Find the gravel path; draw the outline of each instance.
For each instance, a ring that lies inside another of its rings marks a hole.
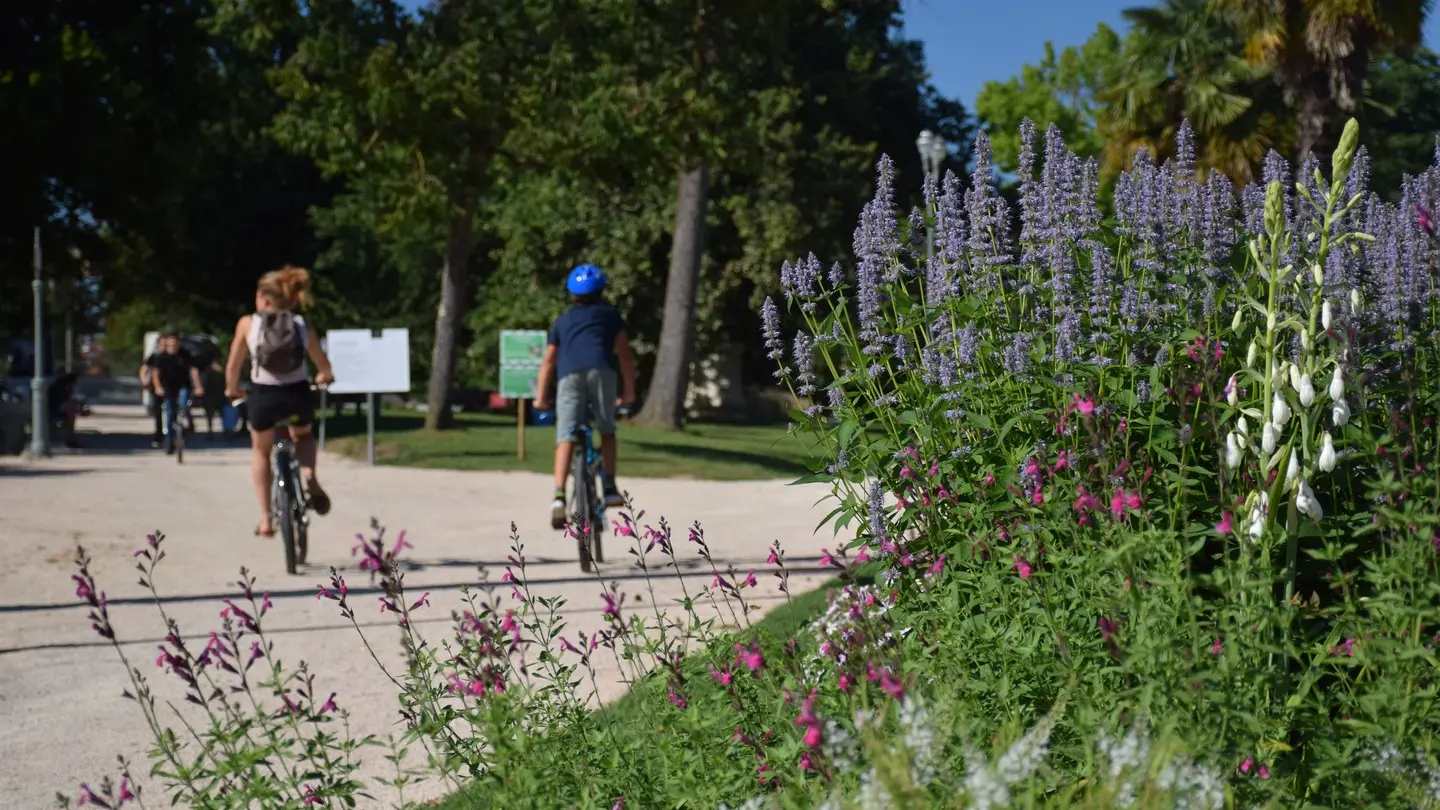
[[[86,449],[34,463],[17,458],[0,458],[0,538],[13,563],[0,569],[0,714],[5,720],[0,749],[0,807],[12,810],[50,809],[56,792],[113,772],[117,754],[131,758],[136,775],[147,773],[148,732],[135,705],[119,697],[128,680],[114,650],[91,631],[70,579],[74,546],[84,544],[127,655],[164,697],[182,694],[152,662],[164,627],[136,580],[132,554],[157,527],[167,533],[167,555],[157,579],[167,610],[188,638],[203,639],[219,625],[220,598],[237,595],[237,570],[247,566],[275,603],[266,621],[282,661],[306,660],[317,675],[317,693],[337,691],[357,733],[396,733],[396,696],[331,602],[314,598],[331,565],[343,569],[355,588],[369,582],[350,555],[356,533],[366,531],[372,516],[411,541],[406,588],[431,591],[432,610],[419,625],[430,638],[447,632],[460,585],[476,582],[476,563],[491,566],[495,580],[510,550],[509,523],[515,522],[532,563],[530,578],[540,593],[567,595],[570,630],[601,628],[600,581],[579,571],[572,543],[548,528],[549,477],[523,473],[483,473],[375,467],[328,455],[321,460],[322,479],[336,504],[331,514],[313,524],[309,567],[298,576],[286,576],[278,544],[253,537],[255,513],[244,448],[196,443],[183,466],[147,446],[148,421],[139,408],[108,406],[81,422]],[[786,486],[783,482],[713,482],[621,479],[649,520],[667,517],[683,545],[686,526],[699,519],[718,563],[763,570],[768,544],[779,538],[788,550],[794,593],[820,585],[819,553],[831,533],[814,529],[828,509],[823,488]],[[373,642],[387,664],[399,663],[395,630],[363,595],[354,601]],[[623,591],[649,593],[614,538],[608,535],[605,581],[620,579]],[[664,603],[680,595],[680,579],[672,574],[655,582],[655,602]],[[760,604],[768,608],[782,600],[773,578],[761,575]],[[602,683],[601,699],[613,699],[622,689],[614,672]],[[697,567],[684,574],[691,589],[709,582],[710,572]],[[165,806],[159,784],[142,778],[151,806]],[[447,789],[431,781],[406,798],[441,796]],[[379,792],[371,806],[389,806],[394,797]]]

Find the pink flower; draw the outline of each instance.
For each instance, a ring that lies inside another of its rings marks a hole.
[[[1083,512],[1089,510],[1098,510],[1102,508],[1101,502],[1093,495],[1086,491],[1084,487],[1080,487],[1078,490],[1079,495],[1076,499],[1074,505],[1075,512]]]
[[[748,575],[741,583],[742,587],[747,587],[752,588],[757,587],[758,583],[755,574],[755,570],[751,569]]]
[[[605,604],[603,615],[616,621],[620,619],[619,603],[615,594],[608,592],[602,592],[601,597]]]
[[[1268,780],[1270,777],[1270,773],[1267,767],[1263,764],[1259,766],[1258,776],[1263,780]]]
[[[611,810],[623,810],[623,806],[625,801],[625,796],[620,796],[612,806]]]
[[[946,556],[942,554],[936,560],[926,571],[927,576],[935,576],[939,574],[943,571]]]
[[[848,693],[849,688],[853,685],[854,680],[848,673],[842,672],[838,679],[838,688],[843,693]]]
[[[857,554],[856,561],[857,564],[862,564],[870,562],[872,558],[869,551],[868,545],[863,545]],[[1440,543],[1439,539],[1436,543]],[[1439,544],[1436,548],[1440,548]]]
[[[667,686],[667,697],[673,705],[682,710],[688,708],[688,703],[682,694],[676,689],[674,684],[672,683]],[[617,807],[620,805],[617,802]]]
[[[897,701],[903,700],[904,694],[904,688],[901,682],[891,671],[887,669],[882,672],[880,679],[881,688],[889,694]]]
[[[332,691],[320,710],[321,714],[338,712],[338,707],[335,701],[336,693]]]
[[[1217,656],[1221,654],[1222,650],[1222,642],[1220,638],[1216,638],[1210,650],[1210,653]]]
[[[713,678],[719,683],[727,687],[731,685],[733,681],[733,673],[729,670],[720,670],[714,664],[710,664],[710,671]]]
[[[314,785],[306,784],[304,788],[304,802],[307,806],[316,805],[325,806],[325,800],[316,794]]]
[[[1023,557],[1015,555],[1014,560],[1013,567],[1018,573],[1021,579],[1025,580],[1030,578],[1033,571],[1031,563]]]
[[[1417,223],[1418,227],[1428,235],[1433,236],[1436,234],[1436,226],[1434,221],[1430,212],[1420,205],[1416,203]]]
[[[1074,403],[1077,410],[1084,416],[1089,416],[1093,414],[1095,410],[1095,405],[1094,401],[1088,398],[1081,398],[1078,394],[1074,394]]]
[[[560,647],[563,651],[567,651],[578,655],[582,655],[571,643],[570,641],[562,636],[560,639]]]
[[[806,729],[803,739],[805,745],[812,748],[818,747],[822,741],[822,736],[821,729],[817,726],[811,726]]]
[[[984,479],[984,485],[987,487],[994,485],[996,480],[993,473],[987,473]]]
[[[1036,506],[1042,505],[1044,501],[1043,495],[1040,487],[1037,485],[1031,493],[1031,503]]]
[[[1230,535],[1233,531],[1233,516],[1231,512],[1227,511],[1222,514],[1222,519],[1215,527],[1215,531],[1221,535]]]
[[[764,665],[764,659],[757,641],[745,646],[734,644],[737,652],[737,664],[742,664],[753,672],[762,669]]]
[[[1053,466],[1054,471],[1058,472],[1067,468],[1069,464],[1067,453],[1062,449],[1057,455],[1056,461]]]
[[[1333,655],[1343,655],[1349,657],[1354,657],[1353,648],[1356,642],[1355,638],[1347,638],[1329,651]]]
[[[779,565],[780,560],[775,549],[771,548],[765,564],[772,565]]]
[[[1127,431],[1128,427],[1128,418],[1122,417],[1119,423],[1117,428],[1118,432],[1123,433]]]
[[[1254,764],[1252,758],[1248,758],[1243,761],[1239,767],[1240,772],[1243,774],[1248,774],[1253,767]]]

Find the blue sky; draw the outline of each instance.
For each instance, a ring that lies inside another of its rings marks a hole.
[[[1124,33],[1121,11],[1130,7],[1149,4],[1147,0],[902,0],[906,36],[923,42],[933,84],[945,95],[959,99],[973,115],[975,97],[986,81],[1003,80],[1018,73],[1025,63],[1039,61],[1045,41],[1053,41],[1057,49],[1082,44],[1102,21]],[[1431,15],[1425,26],[1425,41],[1433,47],[1440,41],[1440,10]]]

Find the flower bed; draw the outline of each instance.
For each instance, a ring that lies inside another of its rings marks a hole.
[[[408,671],[391,673],[411,727],[408,744],[425,744],[439,773],[464,788],[445,805],[457,808],[1421,806],[1440,799],[1434,758],[1440,480],[1434,210],[1440,167],[1407,182],[1398,205],[1366,190],[1366,158],[1352,121],[1325,175],[1312,158],[1295,177],[1277,155],[1266,160],[1264,184],[1236,191],[1220,175],[1197,175],[1187,126],[1175,157],[1158,165],[1142,153],[1116,186],[1114,218],[1101,217],[1096,166],[1065,151],[1059,132],[1024,127],[1018,234],[991,178],[983,134],[968,189],[951,174],[903,224],[891,198],[892,166],[885,160],[856,234],[856,272],[804,258],[781,273],[792,338],[774,301],[762,313],[779,376],[810,404],[793,418],[826,449],[810,479],[834,485],[833,526],[853,541],[826,556],[840,579],[808,627],[750,625],[748,600],[764,578],[787,582],[782,548],[773,548],[769,572],[737,572],[712,562],[711,583],[673,610],[636,606],[606,587],[607,630],[588,637],[566,632],[555,603],[527,591],[521,545],[499,589],[468,601],[448,645],[432,646],[408,631],[408,614],[425,600],[405,595],[393,553],[378,537],[366,553],[407,638]],[[359,789],[325,729],[324,692],[276,669],[262,691],[275,709],[213,714],[218,729],[260,723],[267,760],[260,765],[248,743],[209,747],[190,771],[161,763],[170,792],[200,807],[270,806],[341,805]],[[647,573],[708,552],[698,525],[682,538],[629,512],[615,526]],[[177,644],[162,664],[197,682],[239,662],[241,645],[222,633],[221,652],[192,655]],[[617,706],[598,712],[590,702],[600,658],[614,663],[633,689]],[[82,569],[81,590],[107,633],[103,602]],[[230,616],[253,636],[263,603]],[[339,575],[321,591],[352,616]]]

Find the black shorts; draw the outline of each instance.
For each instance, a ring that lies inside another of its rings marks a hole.
[[[301,427],[310,425],[314,422],[315,410],[313,395],[308,381],[284,385],[265,385],[251,382],[245,402],[248,422],[252,429],[258,431],[269,430],[282,423]]]

